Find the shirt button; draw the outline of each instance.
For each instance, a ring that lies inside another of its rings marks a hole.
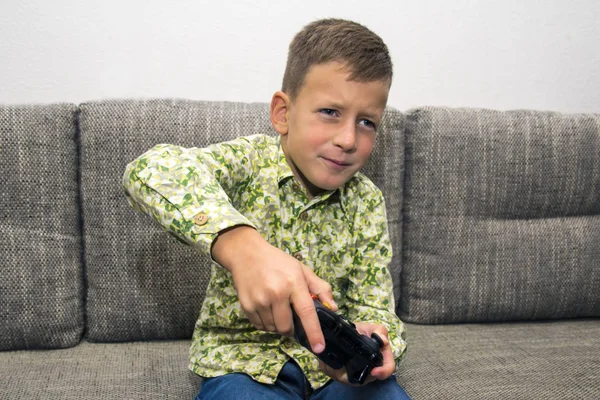
[[[197,225],[201,226],[206,224],[208,221],[208,216],[204,213],[199,213],[193,218],[193,222]]]
[[[304,221],[308,220],[308,216],[309,217],[307,212],[305,211],[300,214],[300,218]]]
[[[294,191],[298,191],[300,190],[300,186],[296,183],[293,183],[292,187]]]
[[[299,252],[297,252],[293,254],[293,257],[300,261],[304,260],[303,259],[303,257],[301,253]]]

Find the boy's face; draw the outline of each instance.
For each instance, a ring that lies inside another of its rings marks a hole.
[[[293,101],[283,92],[275,93],[271,105],[271,119],[274,127],[281,136],[281,143],[288,162],[296,177],[304,184],[310,195],[314,196],[325,190],[334,190],[346,183],[367,161],[373,148],[376,136],[376,130],[380,123],[386,104],[390,85],[384,81],[376,81],[364,83],[347,80],[350,74],[341,63],[331,62],[310,67],[301,89]]]

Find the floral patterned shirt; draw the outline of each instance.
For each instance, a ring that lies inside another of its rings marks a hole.
[[[381,192],[365,175],[358,173],[339,189],[327,192],[310,199],[302,185],[296,180],[281,148],[279,138],[265,135],[255,135],[201,148],[183,148],[165,144],[157,145],[127,166],[123,180],[127,200],[134,209],[150,215],[169,232],[205,254],[210,254],[211,246],[219,231],[240,224],[249,225],[257,229],[268,242],[294,256],[331,284],[334,298],[341,312],[351,321],[380,323],[388,327],[391,346],[397,365],[405,354],[404,326],[395,313],[391,276],[387,268],[392,256],[392,249],[388,233],[384,200]],[[317,358],[293,339],[255,329],[242,310],[229,272],[213,262],[211,279],[194,333],[190,353],[190,369],[205,378],[242,371],[262,383],[274,383],[283,365],[291,358],[298,363],[314,390],[331,379],[319,371]]]

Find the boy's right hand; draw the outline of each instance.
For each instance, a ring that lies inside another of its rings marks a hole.
[[[315,309],[311,293],[316,294],[321,301],[329,303],[333,309],[338,309],[332,297],[331,286],[294,257],[271,245],[254,229],[254,228],[247,226],[237,226],[219,234],[212,247],[212,258],[231,272],[242,308],[255,328],[288,336],[293,335],[293,323],[291,306],[293,307],[301,321],[313,351],[318,354],[325,349],[324,339]]]

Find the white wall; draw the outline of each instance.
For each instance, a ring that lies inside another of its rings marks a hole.
[[[366,25],[383,37],[390,49],[395,65],[395,79],[388,104],[404,111],[412,106],[431,105],[482,107],[499,109],[526,108],[574,112],[600,112],[600,0],[498,0],[494,1],[454,0],[307,0],[297,1],[237,0],[106,0],[102,1],[44,0],[2,0],[0,7],[0,103],[81,102],[92,99],[134,97],[175,97],[206,100],[269,101],[272,93],[280,87],[289,41],[302,26],[316,18],[337,17],[353,19]]]

